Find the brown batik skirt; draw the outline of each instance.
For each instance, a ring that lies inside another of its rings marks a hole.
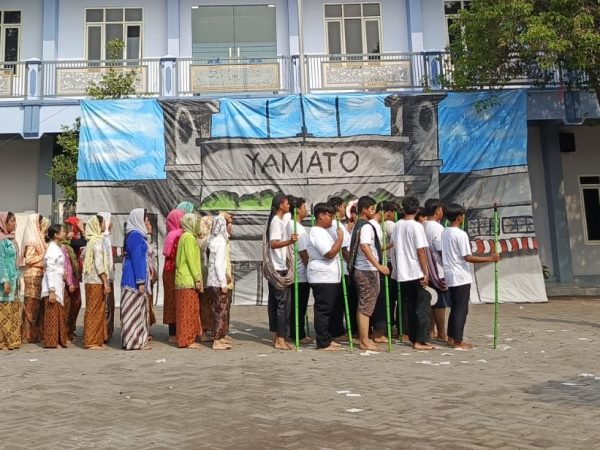
[[[0,349],[7,349],[12,350],[18,348],[21,343],[21,304],[17,301],[13,301],[11,302],[0,302]]]
[[[163,271],[163,283],[164,295],[163,318],[163,324],[176,324],[176,310],[175,287],[175,272],[173,271],[171,272]]]
[[[194,343],[197,336],[200,332],[201,327],[199,295],[197,291],[193,289],[176,289],[176,318],[177,328],[176,333],[178,348],[186,347]]]
[[[84,329],[83,344],[85,348],[96,346],[103,346],[108,339],[108,333],[106,319],[106,305],[103,284],[85,284],[86,304],[84,319]]]
[[[45,305],[44,312],[44,331],[43,346],[46,348],[56,348],[59,344],[63,347],[67,347],[68,343],[68,330],[67,325],[66,310],[64,306],[57,302],[51,303],[47,297],[43,299]]]
[[[214,339],[220,339],[227,335],[229,319],[228,308],[229,298],[227,293],[223,293],[220,288],[214,287],[208,287],[203,298],[207,298],[212,306],[212,319],[213,327],[212,325]],[[206,319],[203,323],[203,327],[206,327]]]
[[[42,341],[43,328],[42,330],[43,320],[43,304],[41,301],[41,292],[42,276],[36,276],[34,277],[25,277],[24,280],[25,287],[24,292],[24,301],[22,315],[22,320],[21,335],[23,343],[36,343]]]

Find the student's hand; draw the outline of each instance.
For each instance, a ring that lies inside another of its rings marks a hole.
[[[494,253],[491,254],[490,258],[490,262],[494,262],[494,263],[499,261],[500,260],[500,256],[499,254],[494,252]]]
[[[6,282],[3,285],[3,289],[4,295],[9,295],[11,291],[11,287],[10,283]]]
[[[420,281],[421,286],[423,287],[427,287],[429,283],[429,279],[428,275],[425,275]]]
[[[223,294],[227,294],[228,290],[227,286],[223,287],[222,286],[221,290]]]
[[[298,239],[298,234],[296,233],[292,233],[294,234],[291,234],[290,240],[292,244],[296,242]]]
[[[199,281],[195,283],[195,287],[196,289],[199,293],[203,293],[203,283],[200,281]]]
[[[386,276],[390,274],[390,272],[389,268],[383,265],[379,265],[378,269],[382,274]]]
[[[56,303],[56,293],[53,291],[52,290],[49,294],[49,301],[51,304]]]
[[[72,285],[68,287],[69,294],[70,293],[74,293],[76,289],[74,285]]]
[[[146,292],[146,288],[145,284],[140,284],[142,285],[138,285],[138,290],[140,294],[145,294]]]
[[[110,285],[109,283],[105,283],[104,286],[104,295],[109,295],[111,291]]]

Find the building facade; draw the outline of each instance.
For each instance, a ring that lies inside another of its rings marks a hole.
[[[37,210],[46,215],[56,215],[61,193],[46,175],[57,151],[56,135],[80,115],[79,102],[90,82],[99,80],[109,68],[136,69],[139,94],[162,97],[275,95],[326,92],[410,92],[439,89],[438,78],[448,67],[444,49],[453,38],[448,29],[458,11],[469,6],[468,0],[381,0],[377,1],[331,0],[3,0],[0,5],[0,175],[1,209],[20,211]],[[530,180],[534,199],[534,218],[542,262],[548,269],[551,287],[558,292],[564,288],[600,286],[600,152],[597,148],[600,132],[594,125],[600,117],[596,97],[584,92],[561,93],[559,89],[529,90],[528,102]],[[118,38],[124,45],[112,55],[107,43]]]

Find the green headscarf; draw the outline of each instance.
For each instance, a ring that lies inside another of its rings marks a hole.
[[[198,215],[191,213],[187,213],[181,220],[180,224],[182,229],[186,232],[190,233],[195,237],[200,236],[201,231],[201,227],[200,218]]]
[[[196,206],[192,203],[187,201],[183,201],[178,204],[176,208],[177,209],[184,211],[186,213],[193,213]]]

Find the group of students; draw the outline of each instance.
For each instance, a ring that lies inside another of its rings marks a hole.
[[[112,222],[110,213],[100,213],[90,218],[84,226],[75,216],[67,219],[64,225],[53,224],[39,214],[29,214],[21,243],[16,242],[16,216],[10,212],[0,212],[0,349],[16,349],[23,343],[42,343],[45,348],[68,347],[75,335],[77,319],[81,306],[80,283],[84,284],[86,303],[83,332],[83,348],[97,350],[105,349],[114,331],[114,255],[111,240]],[[167,217],[167,235],[164,246],[165,264],[163,275],[165,302],[163,322],[169,325],[169,341],[177,343],[178,347],[199,349],[196,339],[212,340],[214,350],[231,349],[231,340],[228,335],[232,280],[229,252],[229,240],[233,217],[225,212],[215,217],[195,215],[193,203],[183,201]],[[153,310],[153,286],[158,278],[155,264],[156,256],[150,242],[153,229],[145,209],[135,208],[129,215],[125,230],[120,312],[122,348],[127,350],[150,349],[150,326],[156,322]],[[20,277],[24,284],[23,305],[19,301]],[[212,337],[208,337],[206,330],[213,330]]]
[[[439,199],[428,199],[422,208],[417,198],[407,195],[400,206],[392,202],[377,202],[367,195],[346,204],[340,197],[334,197],[313,207],[313,225],[308,232],[301,223],[308,214],[305,199],[278,193],[274,198],[263,241],[263,265],[269,288],[268,312],[274,347],[285,351],[293,348],[288,339],[295,340],[297,322],[300,342],[306,344],[313,341],[307,337],[304,321],[311,289],[314,297],[314,327],[317,350],[334,351],[340,348],[340,342],[351,336],[358,336],[359,346],[363,350],[380,351],[378,344],[387,343],[388,314],[396,336],[408,340],[416,350],[435,350],[431,341],[438,341],[455,348],[468,349],[474,347],[463,339],[472,283],[470,263],[498,262],[500,256],[493,251],[489,256],[472,256],[468,235],[463,229],[466,210],[459,204],[443,205]],[[446,307],[451,309],[446,328]],[[298,298],[298,320],[294,302]],[[347,306],[347,319],[344,324],[344,313]],[[407,336],[400,335],[401,330],[407,330]],[[293,282],[298,284],[297,295]]]

